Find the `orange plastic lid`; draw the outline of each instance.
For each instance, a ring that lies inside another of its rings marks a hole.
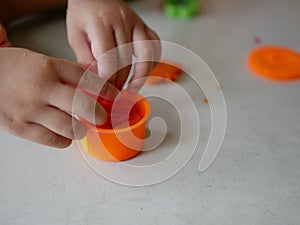
[[[276,46],[264,46],[257,48],[250,52],[248,59],[248,64],[249,68],[259,75],[272,79],[283,81],[287,80],[291,80],[295,79],[300,78],[300,54],[290,49],[284,47]]]

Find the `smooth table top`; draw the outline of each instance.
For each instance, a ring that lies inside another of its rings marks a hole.
[[[187,89],[197,107],[201,126],[199,142],[195,152],[184,168],[169,179],[158,184],[142,187],[133,187],[116,184],[100,176],[89,167],[75,144],[65,150],[57,150],[29,142],[0,131],[0,224],[6,225],[21,224],[74,224],[78,225],[109,224],[231,224],[251,225],[256,224],[300,224],[300,218],[300,85],[300,81],[282,83],[266,80],[255,75],[247,69],[246,61],[247,55],[256,45],[254,41],[255,36],[261,38],[263,44],[273,44],[286,46],[300,52],[300,39],[299,20],[300,2],[296,0],[280,1],[257,0],[253,1],[203,1],[202,12],[198,17],[190,20],[178,20],[166,18],[155,1],[134,1],[129,4],[144,18],[148,25],[158,32],[162,40],[173,42],[188,48],[205,60],[214,73],[222,88],[226,102],[228,123],[225,137],[220,153],[212,165],[205,172],[199,173],[198,165],[209,136],[210,126],[210,114],[208,105],[202,103],[203,93],[195,88],[186,77],[182,77],[178,84]],[[67,43],[64,18],[59,12],[51,16],[44,16],[17,24],[9,30],[10,37],[14,45],[29,48],[53,56],[74,60],[74,56]],[[171,137],[162,149],[142,154],[136,160],[136,164],[153,163],[163,159],[167,156],[166,146],[175,145],[178,134],[176,118],[173,114],[172,107],[159,107],[161,103],[156,103],[156,112],[161,114],[171,127],[168,131]],[[189,136],[193,134],[193,129],[183,135]],[[117,166],[113,163],[108,168]],[[183,147],[182,151],[190,150]]]

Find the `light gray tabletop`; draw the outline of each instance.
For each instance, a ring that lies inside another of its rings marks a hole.
[[[210,118],[209,107],[202,102],[203,94],[199,91],[189,91],[200,115],[201,126],[199,143],[194,154],[185,166],[175,175],[163,182],[149,186],[139,187],[126,186],[111,182],[93,171],[86,162],[75,144],[65,150],[57,150],[29,142],[0,131],[0,225],[28,224],[32,225],[49,224],[61,225],[66,224],[82,225],[107,224],[200,224],[211,225],[226,224],[258,225],[269,224],[300,224],[300,81],[282,83],[266,80],[255,75],[247,69],[246,60],[248,52],[258,45],[254,42],[255,37],[259,37],[263,44],[273,44],[286,46],[300,52],[300,2],[296,0],[278,1],[264,0],[242,1],[233,0],[225,1],[203,1],[203,10],[199,16],[191,20],[178,20],[166,18],[156,1],[134,1],[129,3],[144,18],[148,25],[157,31],[163,40],[173,42],[188,48],[205,60],[214,73],[222,88],[227,106],[227,131],[218,157],[205,172],[199,173],[198,165],[208,139],[210,127]],[[74,56],[67,44],[64,18],[59,12],[53,15],[30,19],[11,28],[10,37],[14,45],[29,48],[53,56],[74,60]],[[167,154],[159,154],[159,149],[137,156],[136,163],[152,163],[163,159]],[[190,82],[186,77],[182,77],[177,84],[189,89]],[[172,128],[168,132],[176,136],[179,132]],[[156,107],[157,113],[165,111],[163,107]],[[105,164],[106,168],[115,168],[115,164]],[[190,136],[195,131],[191,130],[184,135]],[[183,147],[180,151],[189,151]],[[168,124],[175,126],[176,122]],[[171,139],[170,145],[174,145]]]

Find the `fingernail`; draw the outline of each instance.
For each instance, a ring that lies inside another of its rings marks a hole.
[[[133,84],[134,85],[129,85],[128,89],[127,89],[129,93],[134,94],[135,94],[139,91],[139,87]]]
[[[101,125],[105,123],[107,119],[107,113],[103,107],[98,103],[96,104],[95,113],[95,121],[96,125]]]
[[[117,88],[111,85],[109,90],[107,94],[110,100],[113,100],[120,95],[121,91]]]
[[[116,97],[117,96],[118,96],[120,92],[121,91],[112,85],[108,83],[106,83],[103,87],[101,91],[100,92],[100,96],[104,98],[105,99],[113,101]]]
[[[83,138],[84,136],[85,138],[86,132],[87,132],[86,127],[83,123],[80,122],[76,123],[72,123],[75,124],[74,131],[74,136],[75,140],[79,140]]]

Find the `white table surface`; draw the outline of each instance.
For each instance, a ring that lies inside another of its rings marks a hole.
[[[98,224],[210,224],[241,224],[246,225],[261,224],[300,224],[300,81],[282,83],[270,81],[254,75],[248,70],[245,61],[248,52],[256,46],[253,40],[256,36],[262,39],[263,44],[273,44],[287,46],[300,52],[300,0],[278,1],[264,0],[242,1],[234,0],[222,1],[212,0],[203,2],[203,9],[199,17],[184,21],[166,18],[155,3],[147,2],[131,2],[132,7],[142,16],[149,25],[157,31],[163,40],[177,43],[190,49],[203,58],[214,72],[223,89],[228,113],[227,132],[219,155],[214,163],[203,173],[198,172],[198,166],[210,127],[209,107],[202,103],[200,94],[198,110],[204,115],[199,119],[203,125],[203,134],[196,152],[186,166],[173,177],[162,183],[145,187],[134,187],[118,185],[103,178],[97,174],[87,165],[75,145],[65,150],[57,150],[29,142],[0,131],[0,225],[28,224],[32,225],[61,224],[87,225]],[[64,17],[57,14],[25,22],[10,28],[10,36],[14,45],[30,48],[54,56],[74,60],[74,56],[67,44]],[[187,81],[183,78],[179,83],[184,86]],[[153,156],[148,154],[149,160]]]

